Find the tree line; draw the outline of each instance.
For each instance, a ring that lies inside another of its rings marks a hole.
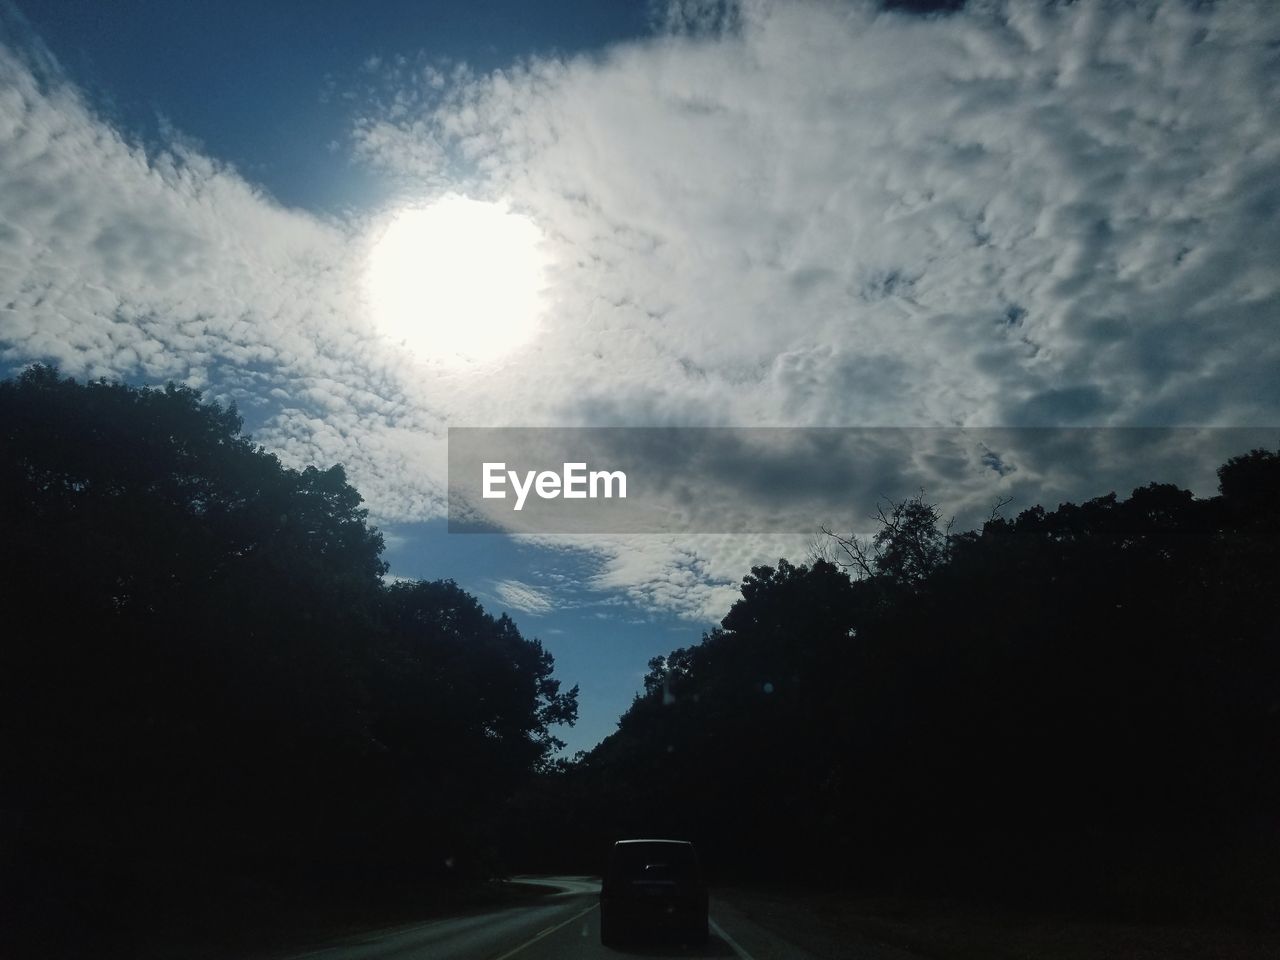
[[[495,617],[452,581],[384,584],[383,541],[341,468],[291,470],[244,435],[239,415],[180,385],[150,390],[107,381],[80,383],[40,365],[0,384],[0,578],[4,626],[0,654],[0,835],[9,918],[47,915],[49,925],[74,928],[118,927],[137,904],[201,878],[268,878],[351,890],[408,876],[447,885],[479,880],[501,870],[496,829],[507,796],[546,764],[560,745],[552,730],[575,719],[577,690],[561,690],[551,655],[505,616]]]
[[[833,883],[875,894],[979,896],[1142,913],[1264,911],[1280,890],[1280,555],[1280,456],[1257,449],[1222,464],[1218,496],[1202,499],[1172,485],[1153,483],[1131,492],[991,519],[978,530],[954,533],[923,495],[883,507],[873,538],[831,535],[807,562],[754,567],[722,623],[696,643],[652,660],[643,687],[613,733],[594,749],[544,775],[520,800],[523,819],[512,819],[510,842],[523,844],[530,861],[553,869],[598,862],[598,851],[616,836],[654,835],[692,838],[721,877],[787,884]],[[578,836],[575,850],[541,838]],[[529,829],[571,816],[560,829]]]
[[[95,933],[191,899],[202,883],[325,887],[335,899],[411,881],[447,888],[518,870],[597,871],[610,842],[625,836],[674,836],[696,841],[715,878],[836,884],[873,893],[976,894],[1145,910],[1261,910],[1280,890],[1280,642],[1280,454],[1255,449],[1221,465],[1218,495],[1202,499],[1167,483],[990,520],[978,530],[953,533],[923,495],[885,505],[872,538],[828,534],[814,557],[753,568],[719,627],[655,660],[614,734],[573,760],[559,759],[555,727],[575,720],[577,689],[562,691],[549,652],[450,581],[384,583],[383,542],[340,467],[289,469],[243,434],[240,416],[189,389],[75,381],[38,365],[0,384],[0,600],[0,884],[12,916]]]

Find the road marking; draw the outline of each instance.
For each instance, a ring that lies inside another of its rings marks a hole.
[[[754,960],[732,937],[730,937],[721,926],[712,919],[708,918],[709,925],[721,939],[725,941],[741,960]]]
[[[327,955],[336,951],[373,944],[388,936],[419,932],[428,928],[437,926],[458,918],[445,917],[434,920],[400,924],[368,930],[340,937],[330,943],[317,946],[303,952],[293,953],[280,957],[279,960],[306,960]]]
[[[492,960],[507,960],[552,933],[579,919],[598,907],[598,903],[594,903],[589,907],[558,924],[549,927],[541,931],[529,940]]]

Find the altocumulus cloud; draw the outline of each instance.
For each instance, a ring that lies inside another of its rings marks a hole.
[[[546,591],[518,580],[500,580],[493,583],[493,591],[503,605],[518,612],[540,615],[552,612],[556,607],[554,600]]]
[[[122,376],[154,382],[174,378],[241,405],[261,439],[291,463],[344,461],[380,517],[428,516],[440,508],[431,438],[440,434],[431,401],[404,372],[404,360],[376,345],[365,316],[358,270],[364,255],[363,225],[332,223],[279,206],[224,165],[180,144],[150,151],[130,141],[95,114],[46,54],[0,46],[0,345],[6,361],[53,360],[66,372],[83,376]]]
[[[475,189],[510,196],[543,223],[558,247],[555,320],[534,369],[561,386],[560,419],[577,421],[853,424],[1270,424],[1280,404],[1276,323],[1280,116],[1274,92],[1280,12],[1271,2],[979,4],[957,15],[925,19],[843,2],[774,2],[677,4],[674,20],[688,28],[588,58],[536,60],[491,75],[445,83],[439,66],[402,64],[390,73],[391,94],[357,123],[354,146],[369,161],[424,184],[470,176]]]
[[[400,179],[419,201],[451,190],[508,200],[539,223],[553,259],[543,333],[486,377],[421,368],[376,340],[361,291],[361,272],[378,219],[337,221],[282,207],[217,160],[178,144],[145,150],[102,119],[75,88],[36,54],[0,45],[0,348],[9,364],[52,358],[70,373],[184,380],[243,406],[258,438],[292,463],[343,461],[381,522],[427,519],[442,514],[445,425],[543,424],[1039,425],[1274,425],[1280,405],[1276,251],[1280,249],[1280,107],[1274,99],[1280,8],[1262,0],[1112,4],[972,3],[958,14],[926,19],[837,2],[705,4],[684,0],[654,37],[579,58],[535,58],[488,75],[411,58],[368,66],[379,82],[352,125],[354,157]],[[722,611],[746,565],[778,554],[779,541],[713,538],[562,541],[599,557],[595,586],[694,617]],[[1021,462],[1009,481],[1079,497],[1105,489]],[[510,599],[535,605],[548,597],[514,591]]]

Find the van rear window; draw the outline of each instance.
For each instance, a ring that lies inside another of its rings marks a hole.
[[[610,871],[619,876],[629,878],[644,878],[661,879],[686,877],[694,873],[697,863],[692,846],[684,844],[627,844],[614,848]]]

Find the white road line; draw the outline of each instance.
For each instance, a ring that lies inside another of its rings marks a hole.
[[[443,924],[457,918],[445,917],[434,920],[390,926],[346,935],[340,938],[335,942],[313,948],[304,952],[294,953],[279,957],[278,960],[307,960],[368,943],[387,936],[414,933]]]
[[[598,907],[598,903],[594,903],[589,907],[560,923],[547,928],[541,931],[532,938],[509,951],[498,956],[493,960],[507,960],[550,934],[579,919]]]
[[[721,926],[712,919],[708,918],[709,925],[721,939],[725,941],[741,960],[754,960],[732,937],[730,937]]]

